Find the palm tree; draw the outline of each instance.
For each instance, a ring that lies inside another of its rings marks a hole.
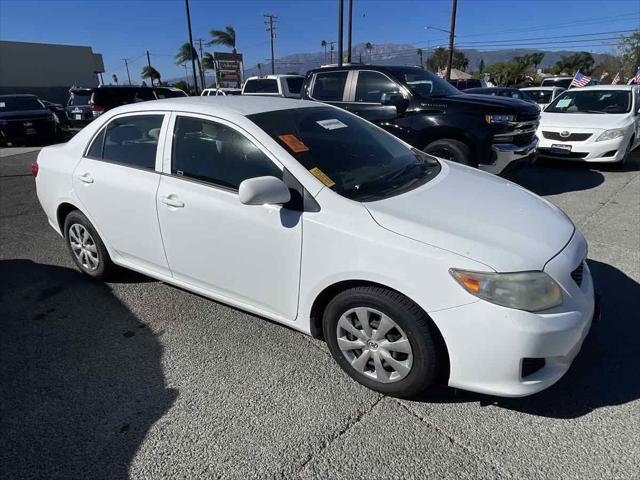
[[[368,41],[365,45],[365,49],[367,50],[369,57],[369,63],[371,63],[371,52],[373,49],[373,45],[369,42]]]
[[[321,42],[321,46],[324,50],[324,62],[326,65],[327,44],[328,45],[326,40],[322,40]]]
[[[154,86],[154,81],[157,80],[158,84],[160,84],[161,76],[159,72],[153,67],[149,65],[143,68],[141,75],[142,78],[149,78],[151,82],[152,86]]]
[[[201,66],[203,71],[203,78],[204,78],[207,70],[215,71],[215,63],[213,57],[211,54],[212,53],[204,52],[202,56],[201,62]],[[204,82],[203,85],[204,87]]]
[[[222,45],[231,48],[233,53],[237,53],[236,48],[236,34],[235,30],[231,25],[227,25],[224,30],[210,30],[209,34],[213,37],[211,41],[206,44],[209,45]]]
[[[423,65],[423,50],[420,48],[418,48],[416,53],[419,57],[419,63],[422,68]]]
[[[182,44],[178,52],[175,56],[176,64],[180,65],[189,63],[193,58],[198,65],[198,70],[202,73],[202,69],[198,55],[196,49],[191,47],[190,42],[186,42]],[[195,87],[197,90],[197,85]],[[203,87],[204,89],[204,82]],[[202,74],[201,78],[202,80]]]

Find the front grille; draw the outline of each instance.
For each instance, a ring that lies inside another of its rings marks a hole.
[[[567,136],[561,136],[560,132],[544,131],[542,133],[545,138],[550,140],[567,141],[584,141],[590,138],[593,135],[590,133],[571,133]]]
[[[534,113],[530,114],[521,114],[517,116],[517,121],[520,122],[529,122],[533,121],[537,122],[539,120],[539,116],[541,116],[537,113]]]
[[[573,271],[571,272],[571,276],[572,278],[578,286],[581,286],[583,278],[584,262],[581,262],[579,266]]]

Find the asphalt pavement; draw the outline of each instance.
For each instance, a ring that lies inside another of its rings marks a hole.
[[[524,399],[499,399],[441,387],[413,402],[387,398],[359,386],[338,368],[323,343],[274,323],[134,273],[122,275],[117,282],[106,284],[91,281],[74,268],[62,239],[50,228],[37,200],[29,167],[37,151],[0,151],[0,479],[319,478],[578,478],[583,479],[640,478],[640,216],[640,152],[628,168],[543,163],[517,172],[511,178],[563,208],[590,241],[589,260],[597,289],[603,296],[603,318],[594,326],[572,368],[558,384],[539,394]]]

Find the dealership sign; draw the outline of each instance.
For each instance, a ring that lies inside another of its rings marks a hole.
[[[213,52],[213,56],[216,69],[216,78],[218,86],[223,87],[230,87],[241,88],[241,82],[242,54],[223,52]]]

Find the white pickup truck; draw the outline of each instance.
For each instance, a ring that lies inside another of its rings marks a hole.
[[[274,75],[256,76],[248,78],[244,84],[242,95],[248,95],[275,96],[291,98],[300,98],[302,85],[304,81],[304,76],[298,75],[276,74]]]

